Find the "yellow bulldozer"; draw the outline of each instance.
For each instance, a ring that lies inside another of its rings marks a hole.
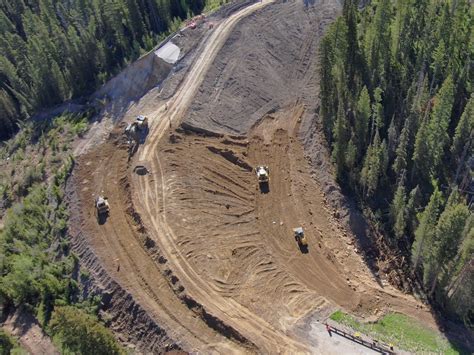
[[[99,223],[103,222],[108,216],[110,212],[110,208],[109,203],[107,197],[99,196],[95,199],[96,215],[99,222]]]
[[[293,229],[295,239],[301,247],[307,247],[308,245],[307,239],[306,238],[302,227],[298,227]]]

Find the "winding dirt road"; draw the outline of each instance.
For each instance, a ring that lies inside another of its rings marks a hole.
[[[159,176],[152,179],[134,179],[138,183],[137,190],[138,202],[135,206],[154,237],[163,248],[163,252],[172,264],[172,268],[185,286],[187,291],[192,297],[205,305],[210,313],[232,327],[236,329],[260,348],[266,352],[292,352],[309,351],[305,346],[295,341],[276,329],[270,324],[234,300],[223,297],[211,287],[191,266],[177,244],[178,239],[168,224],[166,190],[169,182],[164,180],[164,176],[157,147],[161,139],[170,127],[175,126],[179,123],[192,100],[203,79],[205,74],[233,27],[240,19],[273,2],[269,0],[252,5],[233,15],[220,25],[209,39],[201,54],[191,69],[185,81],[175,95],[167,104],[168,109],[157,117],[159,122],[152,124],[147,143],[139,154],[139,161],[150,167],[152,172]]]
[[[199,54],[173,97],[165,103],[159,103],[150,118],[150,131],[145,143],[130,161],[122,135],[123,127],[117,126],[105,144],[79,158],[74,172],[84,235],[106,270],[163,329],[155,342],[145,348],[154,352],[165,350],[168,342],[175,341],[186,351],[229,353],[261,352],[266,353],[338,353],[342,346],[331,348],[331,343],[310,340],[295,329],[314,324],[310,318],[322,319],[336,307],[375,315],[386,307],[408,313],[417,313],[420,318],[429,319],[427,312],[420,310],[417,302],[389,288],[382,290],[373,279],[328,209],[321,189],[313,178],[297,135],[305,107],[298,100],[272,114],[264,114],[246,136],[232,136],[214,133],[204,133],[180,125],[216,57],[238,22],[274,2],[266,0],[247,7],[223,20],[197,49]],[[102,224],[96,223],[92,201],[99,194],[108,196],[111,206],[110,217]],[[270,165],[270,192],[261,194],[256,185],[253,167],[259,164]],[[310,245],[308,252],[301,251],[292,237],[292,228],[300,225],[305,228]],[[294,69],[293,75],[301,79],[301,86],[306,85],[309,74],[307,66],[302,71]],[[141,175],[132,172],[135,165],[145,165],[150,173]],[[310,57],[310,44],[301,48],[300,58]],[[151,329],[143,329],[143,338]]]

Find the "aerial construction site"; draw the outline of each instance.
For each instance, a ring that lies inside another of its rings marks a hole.
[[[318,50],[321,37],[341,10],[337,0],[297,1],[237,1],[204,18],[197,19],[167,40],[160,48],[144,56],[99,90],[97,97],[106,101],[102,119],[76,147],[77,160],[68,187],[71,232],[75,251],[82,265],[91,271],[89,292],[102,294],[103,316],[122,342],[144,353],[172,350],[208,353],[367,353],[373,351],[356,343],[328,336],[325,325],[330,314],[339,309],[369,321],[392,311],[413,316],[435,329],[436,324],[429,310],[415,298],[396,288],[398,276],[395,272],[384,273],[384,255],[373,256],[369,228],[343,195],[334,179],[332,164],[321,134],[318,118],[319,106]]]

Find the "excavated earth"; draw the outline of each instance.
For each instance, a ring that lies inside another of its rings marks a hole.
[[[139,104],[151,109],[151,128],[145,142],[132,157],[122,133],[125,123],[118,124],[105,142],[78,157],[68,188],[72,218],[71,231],[75,250],[84,266],[92,271],[88,293],[102,295],[103,316],[122,341],[144,352],[176,350],[228,353],[331,352],[308,337],[308,325],[325,320],[332,310],[342,308],[369,320],[390,311],[398,311],[415,317],[434,327],[434,321],[429,311],[412,297],[401,293],[373,274],[359,253],[361,244],[346,222],[347,210],[339,215],[333,212],[340,192],[331,177],[331,168],[317,129],[318,83],[318,43],[327,26],[339,13],[338,3],[332,0],[314,1],[282,1],[258,3],[223,22],[200,48],[204,58],[197,56],[180,85],[164,83],[165,97],[144,96]],[[107,196],[111,206],[110,216],[104,221],[96,221],[93,200],[98,194]],[[260,164],[270,166],[269,190],[259,190],[253,168]],[[304,227],[309,244],[308,249],[300,249],[293,236],[292,228]],[[162,102],[171,97],[165,109]],[[347,207],[338,199],[341,210]]]

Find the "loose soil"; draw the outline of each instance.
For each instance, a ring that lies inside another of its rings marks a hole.
[[[313,123],[317,99],[317,49],[320,36],[339,11],[336,1],[326,0],[306,8],[302,1],[264,2],[247,7],[223,20],[199,45],[193,63],[167,101],[150,91],[139,103],[150,110],[150,131],[144,145],[131,158],[121,133],[124,125],[117,125],[104,143],[79,157],[70,184],[70,195],[74,244],[83,264],[93,271],[92,275],[110,294],[105,311],[109,313],[111,327],[141,350],[157,352],[172,349],[191,351],[290,353],[328,350],[329,345],[314,338],[314,325],[326,318],[332,310],[340,307],[367,319],[392,311],[398,311],[434,324],[430,312],[412,297],[403,294],[375,278],[358,253],[357,241],[337,219],[325,193],[326,184],[316,178],[315,168],[307,158],[310,139],[303,132],[311,130],[313,137],[318,134]],[[93,201],[98,194],[108,196],[111,212],[105,223],[97,223]],[[270,167],[269,191],[260,191],[252,168],[261,164]],[[304,227],[309,244],[308,250],[299,248],[291,228]],[[136,323],[138,313],[144,325]],[[146,167],[135,171],[137,165]]]

